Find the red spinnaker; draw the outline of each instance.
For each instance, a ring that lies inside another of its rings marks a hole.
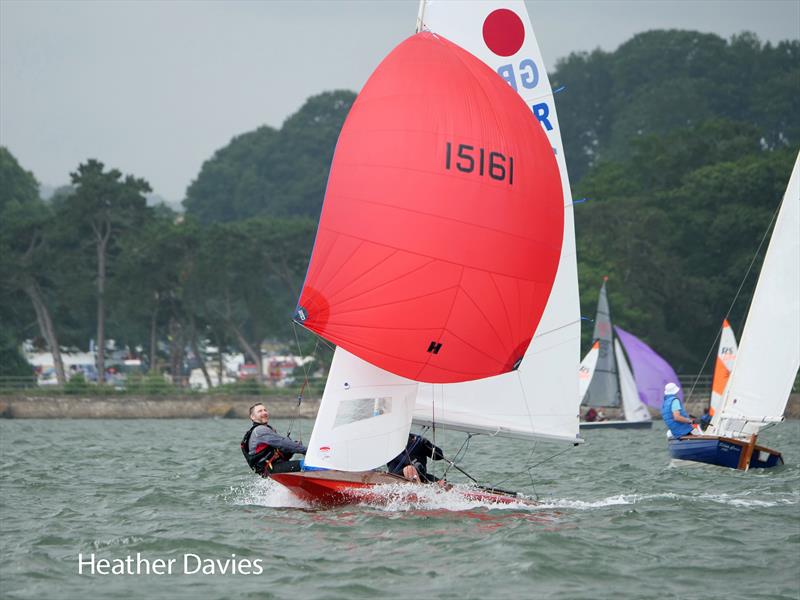
[[[564,211],[561,181],[553,151],[530,109],[507,83],[476,57],[440,36],[422,32],[404,41],[385,58],[362,89],[341,131],[332,165],[317,236],[296,318],[314,332],[376,366],[420,382],[445,383],[478,379],[511,371],[523,355],[539,323],[557,271],[562,244]]]

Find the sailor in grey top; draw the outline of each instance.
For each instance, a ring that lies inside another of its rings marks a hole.
[[[268,423],[269,413],[266,407],[260,402],[251,407],[250,412],[251,426],[244,435],[240,444],[241,449],[248,464],[257,474],[267,477],[272,473],[300,471],[302,467],[302,462],[290,460],[295,453],[306,454],[306,447],[301,443],[293,440],[276,432]]]
[[[254,428],[250,436],[248,449],[251,454],[260,451],[259,447],[268,446],[272,448],[280,450],[287,461],[293,453],[305,454],[307,449],[302,443],[293,440],[276,432],[272,427],[267,424],[262,424]]]

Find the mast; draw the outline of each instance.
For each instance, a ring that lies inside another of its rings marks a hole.
[[[424,27],[425,11],[427,3],[427,0],[420,0],[417,19],[415,32],[420,34]]]

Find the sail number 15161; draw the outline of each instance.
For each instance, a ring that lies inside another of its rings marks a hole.
[[[513,185],[514,167],[514,160],[512,156],[507,157],[502,153],[466,144],[459,144],[455,146],[450,142],[446,142],[445,168],[449,170],[455,169],[464,173],[476,173],[480,176],[487,176],[498,181],[507,181],[509,185]]]

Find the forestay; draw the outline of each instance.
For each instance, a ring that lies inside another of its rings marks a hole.
[[[712,419],[713,430],[720,436],[747,435],[758,432],[765,422],[781,421],[800,362],[800,244],[800,154],[795,163],[772,234],[741,337],[738,353],[724,397],[721,412]]]
[[[487,432],[516,437],[543,438],[578,441],[578,388],[576,375],[579,365],[580,318],[571,191],[552,91],[530,20],[523,2],[456,2],[431,0],[420,4],[418,29],[442,35],[481,59],[524,99],[529,111],[529,119],[547,134],[560,173],[563,208],[562,230],[563,238],[557,272],[543,314],[517,371],[479,381],[444,385],[422,385],[414,413],[415,422],[474,432]],[[531,253],[523,258],[535,263],[540,259]]]

